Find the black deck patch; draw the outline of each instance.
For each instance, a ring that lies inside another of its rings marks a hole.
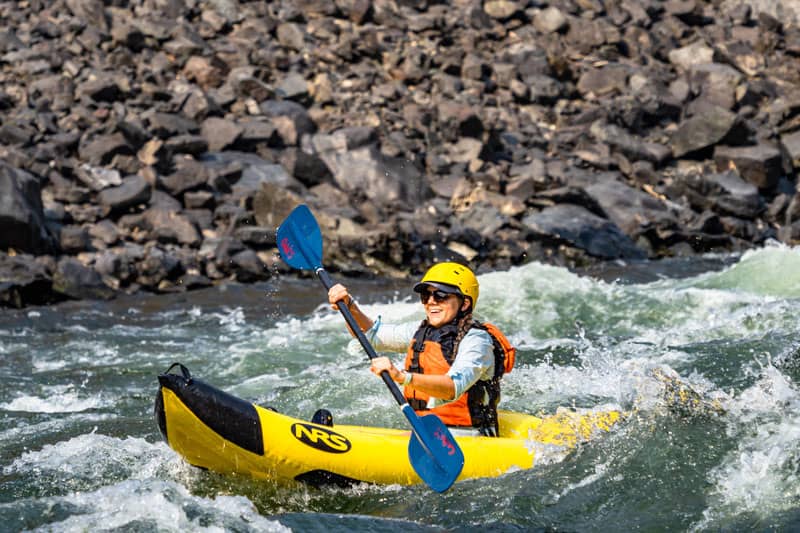
[[[184,404],[206,425],[225,439],[257,455],[264,455],[264,444],[259,416],[253,404],[238,398],[199,380],[176,374],[166,373],[158,376],[160,385],[173,391]],[[164,416],[163,427],[157,409],[156,416],[163,434],[168,435],[168,424]],[[161,413],[163,417],[163,399]],[[158,397],[156,406],[158,409]]]

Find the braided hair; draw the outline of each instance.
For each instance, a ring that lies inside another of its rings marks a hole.
[[[453,354],[457,353],[461,341],[474,324],[474,320],[472,314],[472,307],[470,306],[469,310],[463,313],[460,310],[457,325],[457,334],[454,341],[453,348]]]

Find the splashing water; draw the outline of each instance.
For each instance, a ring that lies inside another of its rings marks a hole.
[[[316,281],[275,279],[265,286],[232,286],[182,295],[99,303],[79,302],[2,314],[0,324],[0,522],[11,530],[67,531],[105,529],[188,531],[382,530],[485,528],[577,530],[791,530],[800,526],[800,338],[800,249],[774,245],[720,261],[719,269],[685,276],[678,265],[652,282],[603,281],[537,263],[480,276],[481,294],[477,315],[500,326],[519,349],[515,370],[504,378],[502,408],[544,414],[567,408],[590,413],[619,407],[629,414],[614,432],[584,442],[574,450],[537,446],[537,467],[495,478],[460,482],[444,495],[433,495],[424,486],[318,489],[225,477],[192,468],[163,443],[151,415],[157,374],[178,360],[200,378],[237,395],[305,420],[320,406],[333,411],[336,423],[403,427],[405,421],[383,386],[367,369],[366,356],[351,344],[340,316],[329,308]],[[422,312],[409,287],[350,280],[349,285],[368,315],[390,322],[421,320]]]

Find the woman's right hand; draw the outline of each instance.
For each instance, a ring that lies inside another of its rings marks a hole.
[[[329,288],[328,295],[329,302],[334,310],[339,310],[337,303],[343,301],[345,305],[349,307],[352,302],[352,298],[344,285],[338,283]]]
[[[340,310],[339,305],[343,304],[347,309],[354,319],[361,331],[367,331],[372,327],[373,321],[363,313],[355,301],[349,293],[346,287],[341,284],[337,283],[328,290],[328,296],[329,302],[334,310]],[[351,334],[355,335],[354,331],[350,330]],[[348,323],[348,330],[350,328]]]

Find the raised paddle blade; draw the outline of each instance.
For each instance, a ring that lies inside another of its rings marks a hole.
[[[408,447],[408,456],[413,467],[422,480],[432,489],[441,493],[449,489],[461,473],[464,463],[463,453],[448,429],[436,415],[417,416],[410,407],[406,404],[414,416],[408,419],[414,428]]]
[[[277,230],[277,243],[281,257],[287,264],[293,268],[304,270],[315,270],[321,267],[323,245],[321,231],[317,222],[307,205],[299,205],[290,213]]]

